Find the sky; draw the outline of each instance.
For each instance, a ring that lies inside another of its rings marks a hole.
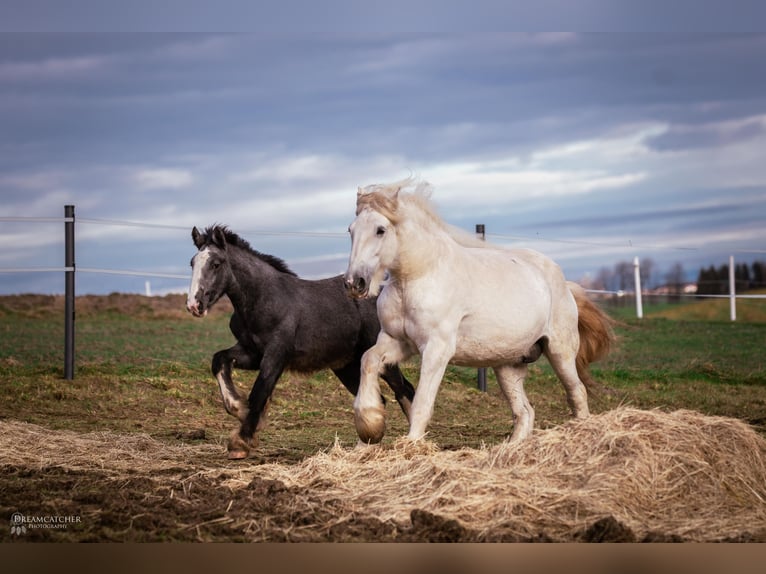
[[[634,33],[380,32],[350,28],[344,31],[228,33],[0,33],[0,270],[64,266],[64,224],[23,218],[63,218],[65,204],[76,206],[76,267],[175,275],[169,278],[77,271],[77,293],[145,292],[147,280],[153,293],[187,290],[193,246],[190,228],[224,223],[261,251],[282,257],[295,272],[308,279],[345,272],[351,244],[346,229],[353,218],[357,187],[415,176],[433,184],[433,201],[445,221],[470,231],[483,222],[490,242],[539,250],[559,263],[570,280],[596,277],[599,270],[636,257],[655,261],[656,283],[677,262],[693,280],[701,266],[766,258],[766,34]],[[0,273],[0,293],[64,293],[63,272]]]

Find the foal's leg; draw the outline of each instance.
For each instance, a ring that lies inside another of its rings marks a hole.
[[[432,415],[436,396],[449,360],[453,357],[456,348],[455,337],[438,337],[434,336],[428,342],[422,351],[421,370],[417,391],[412,406],[408,438],[412,440],[421,440],[425,435],[427,426]]]
[[[360,375],[361,360],[355,360],[339,368],[332,370],[333,372],[352,395],[356,396],[358,392]]]
[[[523,386],[528,370],[527,364],[522,363],[517,365],[504,365],[493,368],[500,386],[511,407],[514,424],[514,428],[511,438],[511,442],[527,438],[532,432],[534,424],[534,410],[529,402]]]
[[[410,353],[404,344],[381,331],[375,345],[367,350],[362,357],[360,382],[359,389],[354,402],[355,424],[360,440],[365,443],[377,443],[381,441],[385,431],[385,411],[381,397],[378,377],[383,371],[386,365],[397,364],[409,357]]]
[[[398,365],[386,365],[381,376],[395,393],[395,397],[408,421],[410,421],[412,403],[415,394],[415,390],[411,383],[404,376]]]
[[[248,413],[241,421],[240,429],[231,434],[228,445],[228,458],[233,459],[241,459],[247,457],[251,448],[258,444],[254,439],[254,434],[265,426],[265,416],[268,405],[275,386],[284,369],[285,361],[281,353],[269,354],[268,350],[261,362],[259,374],[253,386],[248,399]]]
[[[253,352],[245,349],[239,343],[228,349],[219,351],[213,356],[211,367],[212,372],[218,383],[225,408],[229,414],[242,420],[246,418],[248,410],[247,403],[240,395],[233,382],[232,375],[232,368],[235,364],[237,368],[249,370],[258,370],[260,366],[260,357]]]

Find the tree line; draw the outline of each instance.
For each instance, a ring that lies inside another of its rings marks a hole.
[[[653,289],[665,285],[669,294],[681,294],[688,281],[683,265],[679,262],[673,264],[665,273],[661,273],[656,263],[650,257],[640,261],[640,276],[643,289]],[[602,267],[596,276],[589,283],[589,288],[613,291],[634,291],[634,266],[632,261],[620,261],[612,267]],[[729,294],[729,265],[727,263],[717,267],[713,265],[699,269],[697,276],[697,295]],[[756,261],[750,264],[741,263],[735,264],[735,289],[739,293],[754,289],[766,289],[766,261]]]
[[[712,266],[700,269],[697,280],[697,294],[729,294],[729,265],[725,264],[718,267]],[[743,263],[735,264],[734,268],[735,276],[735,289],[738,293],[766,287],[766,262],[756,261],[750,265]]]

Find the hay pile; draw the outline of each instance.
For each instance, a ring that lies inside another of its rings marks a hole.
[[[709,417],[688,410],[669,413],[621,408],[580,421],[574,421],[557,428],[535,432],[531,439],[520,444],[504,443],[490,448],[434,452],[401,440],[391,449],[344,450],[339,448],[310,458],[297,467],[272,466],[260,472],[304,489],[314,489],[326,497],[341,500],[351,512],[397,521],[408,521],[413,508],[458,520],[463,526],[479,532],[479,538],[490,540],[499,535],[530,539],[543,533],[555,539],[567,539],[595,520],[610,516],[629,527],[640,538],[652,531],[691,540],[721,539],[763,529],[766,524],[766,442],[746,424],[731,418]]]
[[[96,468],[111,472],[140,472],[150,476],[163,469],[163,476],[155,480],[208,481],[237,493],[256,480],[274,480],[301,494],[301,504],[337,510],[338,521],[369,517],[401,525],[411,523],[420,512],[456,522],[476,540],[533,539],[571,540],[599,519],[614,518],[641,539],[651,533],[697,541],[721,540],[763,531],[766,520],[766,440],[744,423],[735,419],[705,416],[691,411],[662,412],[620,408],[548,430],[537,430],[530,439],[520,444],[504,443],[486,448],[443,451],[431,444],[399,440],[392,446],[353,448],[334,447],[296,464],[241,465],[225,468],[220,445],[167,445],[144,435],[86,434],[52,431],[21,423],[0,420],[0,465],[38,467],[54,465],[72,468]],[[47,436],[44,442],[33,434],[41,431]]]

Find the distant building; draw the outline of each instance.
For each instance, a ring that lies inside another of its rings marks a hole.
[[[684,283],[679,285],[671,284],[662,285],[650,290],[646,291],[647,294],[656,295],[677,295],[675,294],[693,295],[697,293],[697,289],[698,287],[696,283]]]

